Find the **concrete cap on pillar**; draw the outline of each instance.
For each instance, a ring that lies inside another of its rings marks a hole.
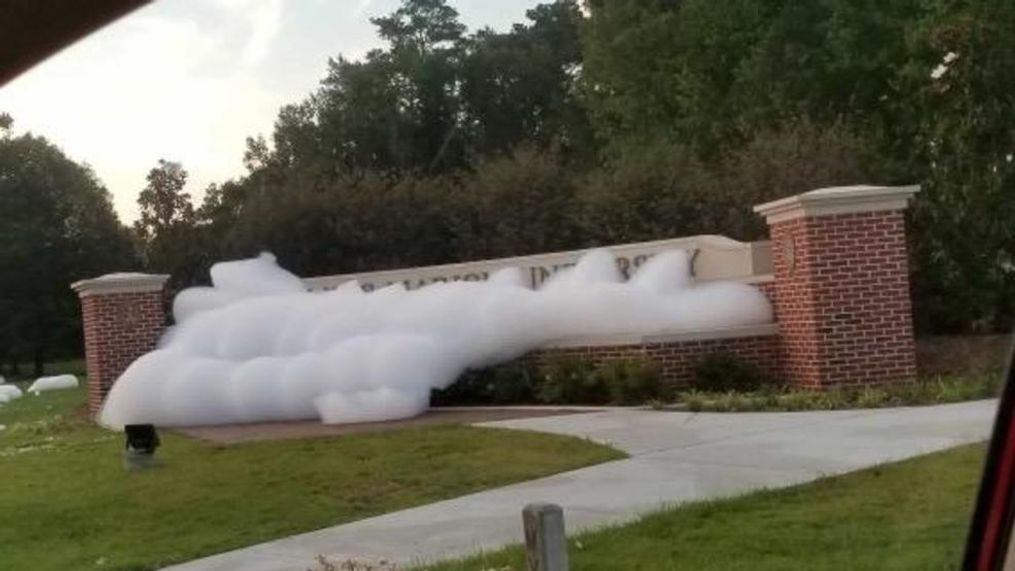
[[[78,293],[80,297],[120,293],[140,293],[161,291],[170,275],[162,274],[128,273],[113,273],[90,279],[78,281],[72,284],[71,288]]]
[[[754,207],[755,212],[765,217],[769,224],[804,217],[871,212],[906,209],[909,201],[920,189],[919,185],[891,187],[859,185],[853,186],[824,188],[769,202]]]

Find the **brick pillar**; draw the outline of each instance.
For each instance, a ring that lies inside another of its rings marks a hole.
[[[88,385],[89,411],[96,413],[116,379],[137,358],[154,348],[164,328],[165,320],[163,301],[163,288],[168,276],[143,274],[111,274],[97,278],[76,282],[71,286],[79,295],[81,299]]]
[[[775,281],[773,301],[780,330],[782,366],[786,381],[793,386],[809,388],[882,383],[916,377],[915,352],[907,259],[904,209],[919,187],[879,187],[859,186],[822,189],[759,205],[754,210],[768,220],[773,248]]]

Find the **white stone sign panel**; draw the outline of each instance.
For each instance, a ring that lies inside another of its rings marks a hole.
[[[616,256],[618,268],[625,278],[630,277],[644,262],[657,253],[672,250],[686,250],[692,257],[692,270],[697,281],[719,280],[760,281],[772,272],[771,250],[769,242],[741,242],[717,235],[702,235],[690,237],[628,244],[604,247]],[[560,270],[573,266],[588,249],[424,267],[307,278],[303,280],[310,291],[329,290],[351,280],[358,280],[365,292],[400,283],[410,290],[437,282],[468,281],[486,281],[494,271],[507,267],[517,267],[522,270],[530,287],[536,288]]]

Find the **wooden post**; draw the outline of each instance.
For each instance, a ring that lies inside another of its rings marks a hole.
[[[527,505],[523,510],[523,523],[526,547],[526,558],[528,571],[568,571],[567,542],[562,508],[556,504],[536,503]]]

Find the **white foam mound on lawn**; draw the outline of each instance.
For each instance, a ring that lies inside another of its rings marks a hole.
[[[730,281],[694,285],[687,255],[681,251],[666,252],[649,260],[632,279],[624,283],[611,253],[601,249],[586,254],[575,267],[558,274],[538,291],[528,289],[516,267],[495,272],[487,282],[436,283],[412,292],[397,284],[366,294],[354,281],[329,292],[306,293],[301,280],[277,266],[270,253],[254,259],[215,264],[211,271],[213,287],[188,289],[180,293],[173,304],[177,325],[165,334],[158,349],[135,361],[113,386],[99,419],[107,426],[119,428],[125,424],[188,425],[305,419],[339,423],[386,420],[414,416],[428,408],[431,388],[445,388],[465,371],[510,360],[551,341],[568,337],[718,328],[768,323],[772,320],[771,304],[758,288]]]
[[[0,404],[2,404],[22,397],[22,390],[13,384],[0,384]]]
[[[49,376],[39,378],[28,387],[27,392],[31,394],[37,394],[42,392],[75,388],[78,386],[78,380],[76,376],[68,374],[63,375]]]

